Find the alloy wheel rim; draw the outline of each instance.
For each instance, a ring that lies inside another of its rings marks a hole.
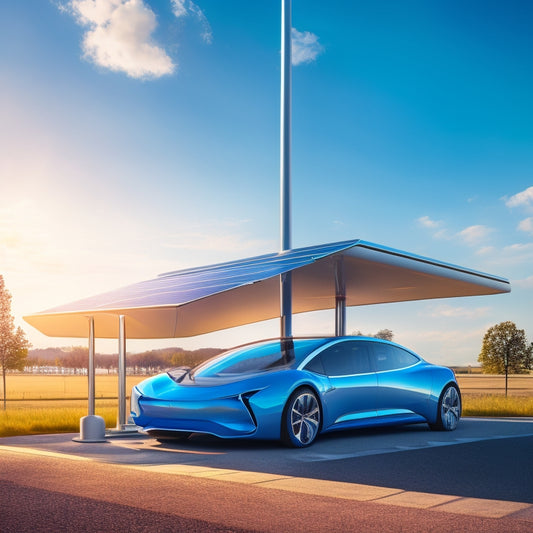
[[[292,406],[291,413],[291,426],[293,435],[301,444],[306,445],[313,441],[318,431],[320,423],[320,411],[317,399],[312,393],[303,393],[295,399]]]
[[[453,430],[457,426],[460,416],[461,407],[459,395],[455,387],[450,386],[446,391],[442,399],[441,418],[444,427],[449,430]]]

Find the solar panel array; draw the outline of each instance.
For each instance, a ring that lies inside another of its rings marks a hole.
[[[359,240],[341,242],[295,249],[284,252],[267,254],[241,260],[165,273],[154,279],[141,282],[88,298],[80,300],[45,311],[41,314],[64,313],[155,307],[178,306],[248,284],[252,284],[299,268],[331,255],[355,246]]]

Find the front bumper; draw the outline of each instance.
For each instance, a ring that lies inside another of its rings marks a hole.
[[[146,431],[161,430],[207,433],[222,437],[241,437],[253,435],[257,429],[254,417],[248,406],[247,397],[240,394],[220,398],[181,400],[164,400],[152,398],[143,395],[138,388],[134,386],[131,397],[131,415],[135,423]]]

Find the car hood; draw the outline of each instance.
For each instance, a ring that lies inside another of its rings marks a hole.
[[[168,374],[164,373],[147,379],[138,384],[136,388],[143,396],[160,400],[173,401],[185,400],[189,401],[200,400],[204,401],[210,399],[236,396],[242,393],[261,390],[267,387],[272,378],[272,373],[235,378],[198,378],[194,381],[187,380],[185,384],[175,382]]]

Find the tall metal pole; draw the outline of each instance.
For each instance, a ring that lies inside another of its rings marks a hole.
[[[119,315],[119,351],[118,374],[118,416],[117,429],[122,429],[126,424],[126,342],[125,319],[125,315]]]
[[[281,91],[280,114],[280,191],[281,253],[291,249],[291,80],[291,0],[282,0],[281,35]],[[281,337],[292,337],[292,274],[288,272],[280,276],[280,295]]]
[[[94,317],[90,316],[89,319],[89,329],[88,352],[89,357],[88,366],[88,416],[95,416],[95,334]]]

